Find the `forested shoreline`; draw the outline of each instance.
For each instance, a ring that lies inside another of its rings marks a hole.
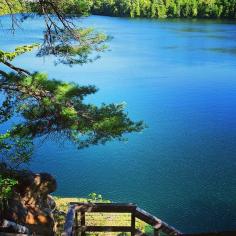
[[[91,5],[91,14],[114,16],[139,17],[152,18],[223,18],[236,19],[236,0],[92,0],[94,1],[88,0]]]
[[[221,18],[232,19],[236,19],[236,0],[69,0],[67,1],[60,1],[58,7],[68,14],[75,15],[88,15],[92,14],[97,15],[126,17],[161,18],[211,18],[216,19]],[[10,13],[8,8],[3,0],[0,0],[0,15]],[[35,8],[35,4],[29,1],[25,6],[25,11],[39,11]],[[14,0],[10,0],[15,8],[15,12],[18,12],[22,5],[20,6],[18,1]]]

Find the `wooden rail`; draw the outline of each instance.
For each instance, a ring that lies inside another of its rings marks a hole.
[[[177,230],[161,220],[141,209],[132,203],[128,204],[106,203],[74,203],[72,202],[67,213],[63,236],[79,236],[77,235],[85,236],[87,232],[127,232],[131,233],[131,236],[140,235],[146,235],[136,228],[136,218],[152,226],[154,230],[154,236],[159,236],[161,232],[169,236],[178,236],[183,234]],[[86,225],[85,213],[92,213],[90,212],[105,213],[130,213],[131,215],[130,226],[90,226]],[[78,220],[78,214],[80,214],[80,223]]]

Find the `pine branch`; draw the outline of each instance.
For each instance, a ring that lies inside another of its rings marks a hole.
[[[6,61],[1,61],[1,63],[2,63],[13,70],[22,75],[27,75],[28,76],[32,74],[28,71],[24,69],[17,67],[10,63]]]

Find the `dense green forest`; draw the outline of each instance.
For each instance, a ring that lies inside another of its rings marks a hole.
[[[91,10],[92,14],[116,16],[144,17],[153,18],[187,18],[191,17],[200,18],[227,18],[236,19],[236,0],[93,0],[92,3]]]
[[[159,18],[223,18],[236,19],[236,0],[69,0],[65,1],[60,1],[58,7],[69,14],[80,15],[96,14],[97,15],[119,16],[128,17],[136,17]],[[0,0],[0,15],[8,12],[6,4],[3,4],[4,0]],[[15,5],[16,9],[19,8],[19,2],[17,1],[17,4],[13,4],[16,0],[11,0],[12,5]],[[5,9],[1,6],[5,5]]]

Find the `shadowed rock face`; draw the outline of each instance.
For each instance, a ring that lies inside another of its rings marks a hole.
[[[7,211],[4,217],[7,219],[26,226],[28,227],[30,231],[34,232],[38,235],[53,235],[54,228],[54,224],[53,211],[56,208],[55,203],[52,198],[49,194],[55,191],[57,186],[56,181],[51,175],[46,173],[42,173],[36,174],[29,171],[19,171],[14,173],[14,177],[18,180],[19,184],[15,189],[12,199],[8,203]]]

